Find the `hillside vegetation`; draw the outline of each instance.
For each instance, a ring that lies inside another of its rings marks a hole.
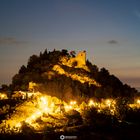
[[[108,70],[104,68],[99,69],[96,65],[92,64],[89,60],[86,60],[86,53],[85,51],[81,52],[76,56],[75,52],[73,51],[69,53],[67,50],[57,51],[55,50],[49,53],[46,49],[44,52],[39,54],[40,55],[33,55],[30,57],[28,61],[27,66],[21,66],[18,73],[14,76],[12,80],[12,84],[10,86],[12,90],[24,90],[24,91],[28,90],[28,85],[30,81],[34,82],[38,84],[37,90],[38,90],[45,93],[46,92],[50,95],[66,100],[70,98],[73,99],[74,98],[81,100],[84,98],[88,98],[95,97],[99,99],[102,98],[109,98],[126,97],[130,97],[130,98],[135,96],[137,92],[136,89],[132,88],[128,85],[127,84],[123,84],[116,76],[110,74]]]

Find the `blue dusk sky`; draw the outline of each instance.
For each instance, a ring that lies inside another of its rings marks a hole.
[[[110,71],[110,73],[115,75],[121,80],[125,83],[135,87],[140,87],[140,0],[0,0],[0,84],[7,84],[11,83],[11,79],[18,71],[21,65],[26,65],[29,57],[34,54],[38,55],[41,51],[43,52],[47,47],[50,51],[54,49],[63,49],[74,50],[77,52],[81,50],[87,50],[87,57],[92,63],[97,65],[100,68],[104,67]]]

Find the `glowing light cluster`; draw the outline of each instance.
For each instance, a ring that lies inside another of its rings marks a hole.
[[[90,106],[94,106],[95,105],[93,100],[90,100],[88,104]]]
[[[136,100],[137,104],[139,104],[140,106],[140,99],[138,99]]]
[[[0,93],[0,100],[7,99],[8,99],[7,95],[3,93]]]
[[[76,101],[70,101],[70,103],[68,105],[67,103],[63,105],[66,105],[64,107],[66,112],[73,109],[79,111],[80,109],[80,107],[78,106]]]
[[[47,123],[48,122],[55,123],[55,122],[58,118],[62,118],[62,120],[65,120],[66,119],[64,114],[69,111],[72,110],[76,110],[81,113],[85,110],[93,107],[94,108],[100,113],[106,110],[112,115],[115,115],[116,111],[116,101],[113,99],[102,99],[101,101],[97,101],[93,99],[89,99],[89,101],[87,102],[83,102],[80,104],[78,104],[76,100],[73,100],[68,103],[65,102],[55,97],[47,96],[49,95],[44,95],[40,93],[32,93],[35,97],[36,98],[32,98],[28,101],[29,100],[26,101],[22,104],[17,107],[16,108],[16,112],[6,120],[0,124],[0,131],[4,129],[6,134],[7,133],[11,132],[17,133],[21,132],[22,128],[23,122],[33,127],[35,130],[42,129],[40,125],[39,126],[37,120],[41,120],[46,123],[43,124],[46,125]],[[140,100],[138,97],[136,100],[135,98],[134,104],[130,104],[128,105],[132,108],[140,108]],[[49,118],[51,117],[53,118],[58,117],[55,121],[51,121],[53,120]]]
[[[107,106],[110,107],[111,103],[111,101],[112,100],[108,99],[105,101]]]
[[[128,104],[129,107],[135,109],[136,108],[140,108],[140,98],[137,98],[135,99],[133,104]]]
[[[99,113],[103,111],[103,110],[107,110],[111,113],[110,114],[114,115],[116,110],[116,101],[112,99],[103,99],[101,102],[92,100],[89,100],[88,105],[89,107],[93,107],[97,109]]]
[[[92,108],[90,107],[94,107],[98,110],[99,114],[103,109],[108,109],[112,115],[114,115],[115,109],[115,104],[116,104],[115,100],[111,99],[102,100],[102,102],[97,101],[90,99],[88,103],[83,102],[79,106],[75,100],[73,100],[68,103],[65,102],[55,97],[52,97],[47,95],[43,95],[40,93],[41,94],[36,94],[36,98],[33,98],[31,102],[26,102],[22,105],[17,108],[17,114],[19,115],[14,116],[11,117],[11,119],[6,121],[6,124],[9,125],[10,129],[11,130],[15,130],[16,127],[16,132],[21,132],[22,122],[24,122],[28,124],[35,128],[33,129],[38,129],[38,126],[36,122],[37,119],[41,119],[46,122],[50,122],[49,117],[43,117],[44,115],[47,116],[51,115],[52,116],[58,115],[60,118],[61,114],[63,117],[63,113],[67,112],[73,109],[78,111],[80,112],[85,109]],[[25,115],[20,115],[23,114]],[[19,110],[19,114],[18,113]]]
[[[99,102],[95,101],[91,99],[90,99],[88,103],[88,106],[91,107],[99,107]]]
[[[78,103],[75,101],[71,101],[70,104],[72,105],[76,105]]]

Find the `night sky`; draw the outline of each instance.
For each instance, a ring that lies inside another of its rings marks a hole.
[[[41,50],[43,52],[47,47],[50,51],[54,49],[63,49],[74,50],[77,52],[81,50],[87,50],[87,57],[92,63],[97,65],[99,68],[104,67],[110,71],[110,73],[115,75],[120,78],[124,82],[135,87],[140,87],[140,0],[0,0],[0,84],[9,84],[12,78],[18,71],[21,65],[26,65],[29,57],[34,54],[39,54]]]

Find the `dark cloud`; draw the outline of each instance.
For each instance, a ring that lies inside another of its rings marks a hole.
[[[2,37],[4,38],[0,38],[0,45],[17,45],[27,43],[26,41],[20,41],[13,37]]]
[[[114,40],[110,40],[106,43],[113,44],[118,44],[118,41]]]

